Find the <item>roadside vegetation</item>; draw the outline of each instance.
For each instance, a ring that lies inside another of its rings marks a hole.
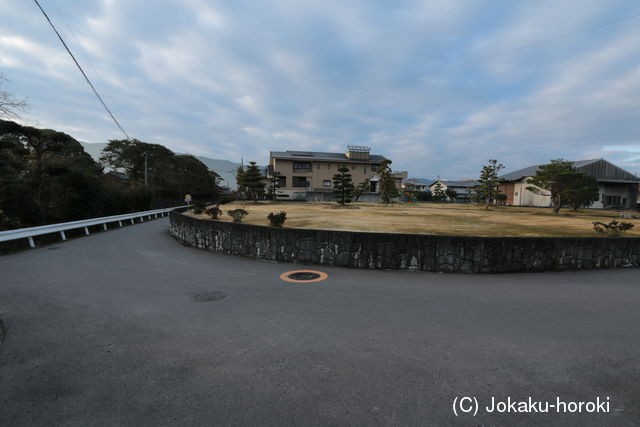
[[[209,202],[216,200],[219,177],[193,156],[176,154],[162,145],[145,143],[137,140],[111,140],[104,150],[101,163],[95,161],[71,135],[50,129],[42,129],[21,125],[12,121],[0,120],[0,230],[18,228],[147,210],[159,205],[180,205],[185,194],[192,194],[194,198]],[[112,173],[104,167],[120,172]]]

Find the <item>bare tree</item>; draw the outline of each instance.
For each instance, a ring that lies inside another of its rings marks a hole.
[[[6,91],[1,89],[2,81],[9,81],[3,73],[0,73],[0,118],[20,118],[19,112],[24,112],[28,108],[28,104],[26,99],[19,99],[15,97],[10,93]]]

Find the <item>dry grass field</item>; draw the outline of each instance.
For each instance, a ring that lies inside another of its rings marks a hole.
[[[316,203],[266,202],[262,201],[257,204],[250,202],[236,202],[220,206],[224,213],[220,221],[232,221],[226,211],[242,207],[250,213],[242,222],[251,224],[268,225],[267,214],[271,212],[286,211],[288,217],[284,227],[293,228],[305,228],[421,234],[478,236],[528,236],[597,237],[602,235],[593,230],[592,221],[609,222],[614,219],[634,223],[635,227],[621,235],[631,237],[640,235],[640,219],[619,219],[620,212],[586,209],[575,212],[563,209],[558,215],[554,215],[549,208],[495,207],[487,211],[481,206],[461,204],[427,203],[408,204],[398,203],[386,207],[382,204],[368,203],[353,203],[347,208],[337,208],[337,203]],[[209,218],[206,214],[194,215],[201,218]]]

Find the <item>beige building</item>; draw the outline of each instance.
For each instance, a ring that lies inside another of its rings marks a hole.
[[[333,200],[332,192],[333,188],[333,177],[343,165],[349,168],[355,186],[369,178],[369,192],[361,197],[361,201],[378,201],[379,183],[378,171],[383,161],[387,160],[384,156],[370,154],[370,148],[362,146],[349,146],[345,153],[334,153],[297,151],[271,152],[268,170],[269,177],[277,173],[281,178],[280,188],[276,192],[276,199],[289,200],[327,201]],[[407,176],[407,172],[393,173],[396,180],[396,185],[400,190],[402,181]]]
[[[597,208],[635,209],[638,198],[638,191],[640,180],[637,176],[603,159],[592,159],[571,162],[578,171],[592,176],[597,180],[599,188],[599,200],[593,203],[590,207]],[[507,196],[506,204],[517,206],[530,206],[547,207],[552,205],[550,192],[539,189],[540,195],[526,189],[531,186],[527,181],[534,176],[541,165],[536,165],[500,176],[501,183],[498,189]]]

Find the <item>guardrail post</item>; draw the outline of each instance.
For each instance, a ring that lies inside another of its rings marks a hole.
[[[89,228],[85,226],[84,228],[85,234],[85,235],[89,235],[90,234],[88,229]]]
[[[148,219],[151,220],[152,219],[150,214],[149,216],[148,214]]]
[[[131,224],[135,224],[134,220],[132,217],[130,221],[131,221]]]
[[[64,232],[65,231],[60,231],[61,238],[64,242],[66,240],[66,236]]]
[[[119,227],[122,228],[123,226],[122,221],[118,221]]]
[[[140,222],[144,222],[143,216],[141,216],[139,217],[140,221]]]
[[[104,222],[103,227],[104,231],[107,231],[108,230],[106,222],[105,224]]]
[[[29,244],[31,248],[35,248],[35,244],[33,239],[30,235],[28,238]]]

